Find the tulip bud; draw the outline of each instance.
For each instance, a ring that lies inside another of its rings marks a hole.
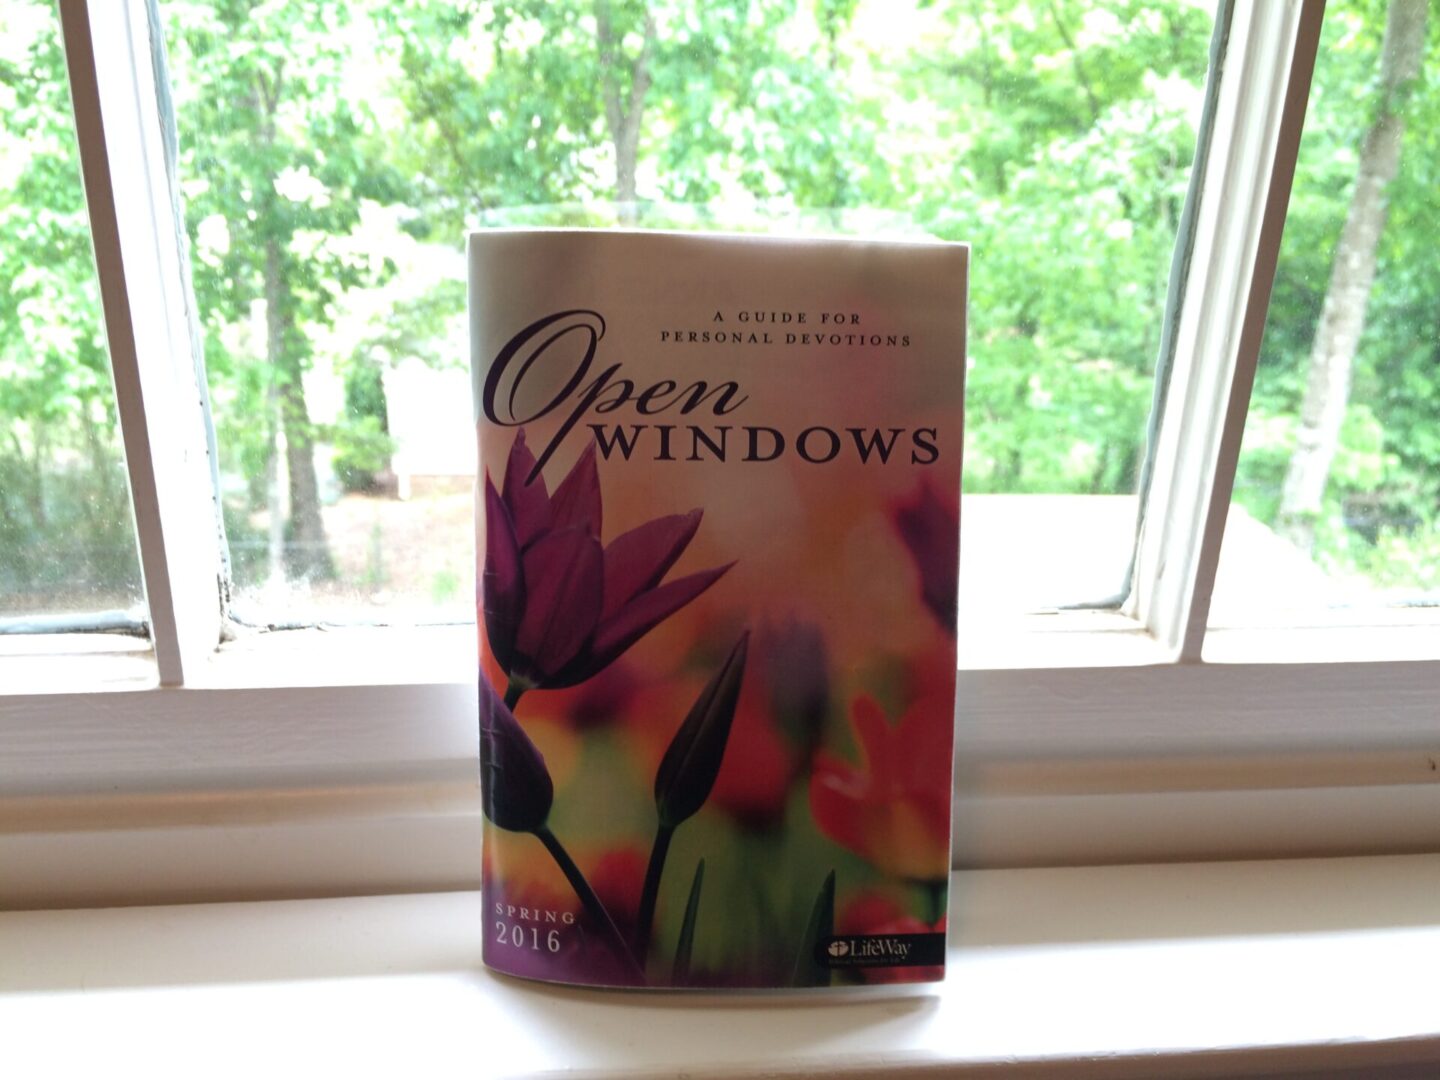
[[[486,679],[481,677],[479,687],[480,709],[480,765],[483,808],[488,819],[500,828],[517,832],[532,832],[544,826],[553,803],[553,785],[543,756]]]
[[[743,633],[720,669],[703,690],[669,745],[657,771],[655,791],[661,829],[672,829],[695,814],[709,797],[722,763],[743,680],[749,631]]]

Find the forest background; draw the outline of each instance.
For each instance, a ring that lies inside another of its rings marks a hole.
[[[467,603],[465,555],[422,549],[468,513],[468,490],[402,504],[411,530],[397,533],[373,507],[393,499],[387,375],[405,364],[464,369],[463,234],[495,224],[609,224],[936,236],[975,244],[965,484],[968,493],[1134,494],[1144,458],[1171,259],[1193,158],[1216,11],[1196,0],[717,0],[703,4],[622,0],[363,0],[160,0],[179,142],[180,177],[236,591],[302,587],[378,596],[408,588],[436,611]],[[1440,598],[1440,92],[1440,22],[1421,0],[1331,0],[1237,482],[1235,500],[1324,570],[1408,603]],[[0,14],[0,615],[122,607],[139,593],[138,568],[55,8],[44,0],[10,0]],[[317,375],[337,388],[343,406],[316,417]]]

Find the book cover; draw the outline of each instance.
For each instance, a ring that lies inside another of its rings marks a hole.
[[[486,964],[513,975],[578,984],[647,987],[819,987],[943,979],[951,814],[956,602],[968,247],[957,244],[570,230],[501,230],[470,235],[469,298],[478,447],[479,714]]]

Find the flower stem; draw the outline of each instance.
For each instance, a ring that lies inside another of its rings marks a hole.
[[[646,873],[638,915],[635,939],[635,954],[642,958],[646,956],[651,938],[653,919],[658,896],[658,892],[666,858],[675,827],[661,823],[658,828]]]
[[[946,881],[942,879],[921,882],[921,886],[926,900],[926,921],[933,927],[946,913]]]
[[[521,697],[524,692],[525,688],[514,680],[508,682],[504,698],[505,705],[513,712]]]
[[[543,825],[533,833],[540,839],[568,880],[589,916],[599,925],[616,955],[639,985],[644,985],[645,979],[643,969],[636,961],[615,923],[570,855],[548,827]]]

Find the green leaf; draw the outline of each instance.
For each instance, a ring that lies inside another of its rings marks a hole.
[[[702,857],[697,864],[688,897],[675,955],[672,976],[672,984],[678,986],[688,985],[689,981],[695,931],[705,867],[705,861]]]
[[[825,879],[816,897],[796,958],[791,983],[795,987],[816,987],[829,986],[831,982],[831,971],[816,960],[816,952],[820,942],[834,933],[834,915],[836,874],[832,869]]]

